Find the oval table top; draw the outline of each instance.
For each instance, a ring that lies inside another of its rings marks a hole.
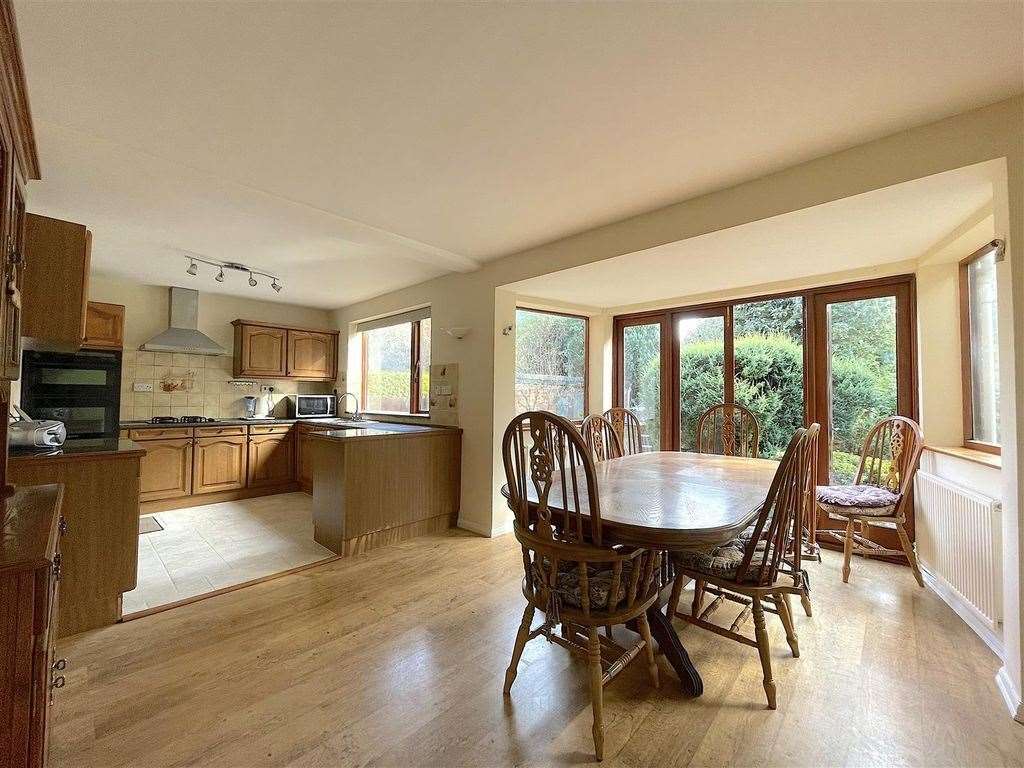
[[[668,549],[683,549],[723,543],[735,537],[753,520],[765,499],[778,465],[776,461],[693,453],[664,451],[638,454],[596,463],[603,535],[617,543]],[[548,499],[550,508],[557,513],[562,503],[561,483],[556,473]],[[528,482],[528,501],[537,502],[536,488]],[[581,505],[587,507],[586,492],[581,488]]]

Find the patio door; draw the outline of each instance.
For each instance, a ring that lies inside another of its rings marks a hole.
[[[848,484],[854,481],[864,440],[871,427],[880,420],[896,414],[916,418],[915,389],[915,351],[912,282],[900,281],[815,293],[813,300],[813,324],[812,363],[813,367],[812,418],[821,424],[818,478],[820,484]],[[900,548],[894,532],[880,529],[876,537],[883,546]],[[822,518],[818,520],[820,528],[838,528],[842,524]],[[912,503],[908,508],[908,531],[913,539]]]
[[[676,406],[672,409],[673,449],[691,452],[696,449],[696,423],[702,413],[712,405],[733,401],[734,386],[733,375],[734,369],[731,307],[724,306],[672,313],[673,396]]]

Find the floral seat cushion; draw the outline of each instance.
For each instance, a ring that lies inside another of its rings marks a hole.
[[[587,575],[590,610],[607,610],[614,575],[611,563],[587,566]],[[560,562],[556,582],[558,593],[564,605],[582,608],[582,596],[581,577],[578,564],[574,562]],[[617,592],[616,605],[626,597],[632,573],[632,562],[624,561]]]
[[[845,486],[818,486],[817,491],[817,500],[820,507],[830,514],[842,517],[859,516],[888,517],[893,515],[900,496],[887,489],[871,485],[847,485]]]
[[[728,580],[735,580],[742,562],[749,539],[737,538],[723,545],[718,546],[707,552],[693,551],[682,551],[671,554],[673,561],[678,568]],[[753,561],[756,565],[759,561],[758,554],[764,552],[765,542],[761,541],[757,544]]]

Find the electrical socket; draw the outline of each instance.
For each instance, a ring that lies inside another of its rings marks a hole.
[[[153,392],[154,390],[153,384],[148,382],[134,382],[133,387],[133,391],[138,393]]]

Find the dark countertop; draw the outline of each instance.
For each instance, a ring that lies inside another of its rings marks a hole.
[[[451,426],[440,425],[374,421],[369,419],[355,421],[333,417],[304,417],[300,418],[239,419],[219,419],[210,422],[153,424],[146,421],[125,421],[120,423],[121,429],[155,429],[252,425],[256,426],[269,425],[294,424],[298,423],[322,426],[327,425],[336,426],[340,429],[354,430],[363,429],[380,429],[401,432],[411,430],[416,431],[424,429],[459,429]]]
[[[142,455],[145,451],[144,447],[130,440],[111,438],[99,438],[97,439],[69,439],[61,446],[57,448],[39,449],[11,448],[9,454],[9,462],[28,461],[42,459],[70,459],[113,456],[123,457],[137,455]]]
[[[313,432],[309,434],[312,438],[334,441],[369,439],[388,437],[406,437],[414,435],[450,431],[441,427],[375,423],[373,427],[351,428]]]

